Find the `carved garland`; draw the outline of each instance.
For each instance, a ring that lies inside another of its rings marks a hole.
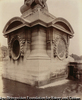
[[[68,48],[69,44],[67,42],[66,47],[66,58],[68,58],[68,53],[69,55]]]
[[[11,38],[8,42],[8,46],[9,52],[9,56],[11,59],[11,51],[12,47],[11,49],[11,43],[13,39],[13,37],[11,37]]]
[[[12,45],[13,41],[17,39],[19,41],[20,49],[20,56],[24,56],[24,49],[25,39],[18,35],[14,36],[12,36],[8,44],[9,51],[9,55],[10,59],[11,57],[15,60],[18,59],[17,57],[16,59],[13,57],[12,50]]]
[[[57,55],[57,44],[59,37],[58,37],[54,40],[53,41],[53,53],[55,54],[53,54],[55,58]]]
[[[25,39],[24,39],[19,36],[18,37],[20,41],[20,52],[21,56],[24,56],[24,49]]]
[[[11,59],[11,49],[10,42],[8,42],[8,44],[9,56]]]
[[[65,38],[68,36],[64,35],[63,34],[63,38],[66,44],[66,58],[68,58],[68,53],[69,55],[68,48],[69,46],[68,39]]]

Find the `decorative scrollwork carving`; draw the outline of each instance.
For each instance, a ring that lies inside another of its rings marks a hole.
[[[11,50],[10,42],[8,42],[8,47],[9,53],[9,57],[11,57],[11,52],[10,54]]]
[[[59,37],[57,37],[54,41],[53,39],[54,49],[53,48],[54,57],[58,56],[57,55],[57,44]]]
[[[68,49],[69,44],[67,42],[66,47],[66,58],[68,58],[68,52],[69,54]]]
[[[24,56],[24,47],[25,39],[20,37],[19,35],[18,37],[20,41],[20,52],[21,56]]]
[[[10,59],[12,54],[11,53],[12,46],[11,48],[11,43],[13,39],[13,37],[11,37],[11,38],[8,42],[8,47],[9,51],[9,55]]]

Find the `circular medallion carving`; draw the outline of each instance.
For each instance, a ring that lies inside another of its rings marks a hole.
[[[56,57],[56,56],[60,59],[64,59],[66,56],[66,45],[65,40],[61,38],[57,38],[54,42],[54,57]]]
[[[17,60],[20,56],[23,57],[24,57],[24,49],[25,39],[24,38],[20,38],[22,37],[17,35],[16,36],[12,36],[8,44],[9,50],[9,57],[15,60]]]
[[[57,48],[56,52],[57,50],[57,55],[60,59],[64,59],[66,55],[66,47],[65,43],[63,39],[59,39],[57,43]]]

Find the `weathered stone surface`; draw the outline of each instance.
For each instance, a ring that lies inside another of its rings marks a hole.
[[[4,35],[8,40],[9,56],[9,57],[8,61],[4,62],[5,65],[4,66],[3,77],[13,80],[21,82],[32,85],[36,85],[38,86],[49,83],[50,82],[54,79],[55,80],[59,78],[66,78],[68,74],[68,72],[67,65],[69,61],[68,56],[69,39],[72,37],[73,37],[73,30],[71,26],[65,19],[61,18],[57,18],[49,13],[47,10],[43,10],[42,6],[45,5],[46,0],[45,1],[42,5],[40,5],[40,0],[32,0],[35,1],[35,8],[37,8],[36,10],[31,6],[32,4],[28,7],[26,1],[30,3],[29,0],[25,0],[26,5],[24,4],[28,8],[26,12],[26,7],[22,13],[23,13],[21,17],[15,17],[8,21],[3,31]],[[42,3],[43,1],[43,0],[41,1]]]

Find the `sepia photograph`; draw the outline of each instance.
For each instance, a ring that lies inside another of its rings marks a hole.
[[[36,99],[44,100],[48,99],[49,100],[81,100],[82,98],[82,0],[0,0],[0,100],[3,100],[3,98],[7,98],[8,100],[13,99],[17,100],[19,99],[38,100]]]

